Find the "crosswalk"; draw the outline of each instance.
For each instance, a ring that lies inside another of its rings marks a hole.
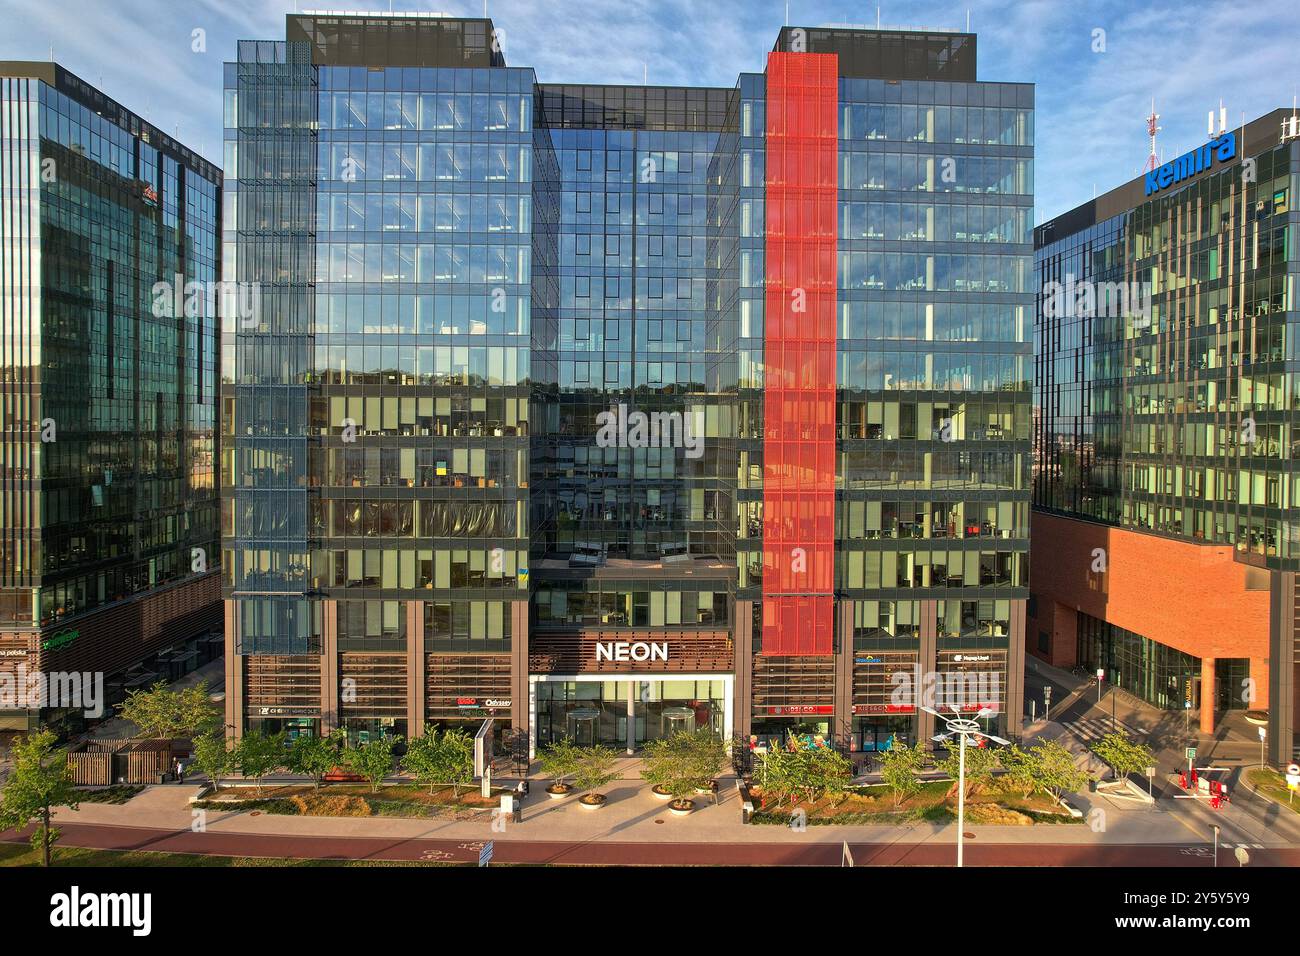
[[[1126,724],[1122,721],[1113,721],[1108,718],[1080,718],[1076,720],[1063,722],[1062,725],[1066,730],[1079,739],[1086,742],[1098,741],[1108,734],[1116,730],[1131,737],[1142,735],[1144,731]]]

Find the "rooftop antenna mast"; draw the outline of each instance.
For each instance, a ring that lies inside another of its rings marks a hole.
[[[1163,128],[1158,125],[1159,115],[1155,111],[1153,97],[1151,103],[1151,112],[1147,118],[1147,128],[1150,144],[1150,152],[1144,168],[1144,172],[1149,172],[1155,169],[1159,164],[1156,139],[1158,132]]]
[[[1222,134],[1226,131],[1227,123],[1227,119],[1226,108],[1220,99],[1219,107],[1218,130],[1218,134]],[[1216,135],[1215,128],[1215,115],[1213,109],[1208,112],[1207,130],[1208,136],[1212,138]]]

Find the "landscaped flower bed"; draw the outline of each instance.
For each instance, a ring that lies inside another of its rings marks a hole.
[[[462,788],[458,797],[450,786],[429,788],[410,784],[385,785],[373,794],[368,785],[336,784],[315,789],[309,785],[264,787],[260,798],[252,788],[226,789],[192,805],[201,809],[246,811],[259,810],[266,813],[289,815],[354,817],[375,816],[415,817],[420,818],[450,816],[470,818],[499,805],[499,795],[484,799],[477,789]]]
[[[950,823],[956,820],[956,798],[948,796],[953,786],[950,780],[924,782],[918,792],[906,798],[897,807],[891,790],[883,786],[855,788],[840,796],[824,797],[815,801],[783,802],[780,806],[762,805],[763,795],[761,786],[751,787],[752,797],[759,805],[751,821],[756,824],[789,825],[793,812],[803,810],[809,825],[898,825],[911,822]],[[1038,792],[1027,797],[992,784],[967,798],[966,809],[966,824],[1026,826],[1041,823],[1063,823],[1080,822],[1048,796]]]

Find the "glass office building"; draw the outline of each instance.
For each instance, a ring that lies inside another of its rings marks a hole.
[[[783,29],[764,73],[742,74],[734,88],[579,86],[539,82],[530,69],[507,66],[491,21],[419,15],[288,16],[285,41],[245,41],[226,73],[226,274],[263,284],[261,324],[224,331],[223,402],[229,722],[240,728],[416,734],[431,726],[478,726],[487,715],[543,745],[561,736],[629,748],[684,727],[756,739],[808,731],[857,749],[887,733],[928,740],[914,704],[895,702],[893,672],[994,672],[991,726],[1018,727],[1027,536],[1033,87],[976,81],[973,34]]]
[[[215,634],[220,626],[216,406],[219,295],[208,294],[219,274],[220,170],[55,63],[0,62],[0,280],[3,284],[0,467],[7,488],[0,500],[0,668],[9,673],[96,672],[103,674],[108,705],[121,700],[127,690],[181,675],[221,650]],[[39,718],[65,731],[80,730],[83,711],[52,704],[47,708],[0,711],[0,728],[27,729]]]
[[[1198,711],[1202,731],[1210,733],[1225,710],[1268,710],[1272,758],[1289,761],[1294,747],[1295,676],[1294,602],[1298,551],[1295,419],[1294,325],[1297,146],[1289,112],[1277,111],[1233,130],[1219,130],[1205,145],[1041,226],[1035,232],[1036,269],[1042,290],[1035,320],[1034,618],[1029,649],[1054,663],[1104,669],[1154,706]],[[1097,564],[1094,547],[1109,559]]]

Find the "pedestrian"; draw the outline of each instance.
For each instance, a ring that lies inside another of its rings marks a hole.
[[[513,796],[512,804],[513,808],[512,821],[517,824],[523,822],[522,815],[522,799],[519,793],[516,792]]]
[[[523,795],[526,796],[530,793],[530,787],[529,782],[526,778],[521,781],[521,786]]]
[[[175,780],[179,783],[183,783],[183,770],[181,762],[179,758],[174,758],[173,773]]]
[[[717,807],[719,799],[719,789],[720,789],[718,780],[715,778],[710,781],[710,789],[713,799],[713,804]]]

